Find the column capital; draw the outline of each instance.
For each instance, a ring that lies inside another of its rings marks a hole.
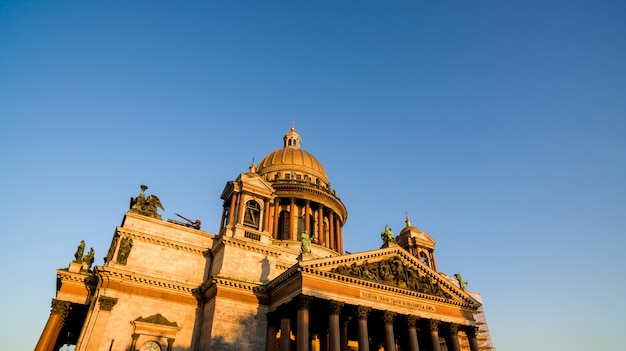
[[[71,303],[67,301],[58,300],[56,299],[52,299],[51,304],[51,314],[59,314],[63,316],[64,319],[67,315],[69,311]]]
[[[429,322],[429,329],[432,331],[438,331],[439,325],[440,325],[440,321],[439,320],[435,320],[431,319]]]
[[[457,334],[459,325],[457,324],[451,323],[449,327],[449,329],[451,333],[456,335]]]
[[[410,327],[415,327],[417,322],[420,318],[418,316],[412,315],[408,315],[407,320],[407,325]]]
[[[100,309],[106,311],[112,311],[113,307],[114,307],[118,300],[118,298],[114,298],[105,296],[99,296],[98,300],[100,304]]]
[[[313,300],[313,296],[302,295],[298,295],[296,298],[296,305],[298,309],[299,310],[304,309],[308,309]]]
[[[371,309],[370,307],[362,306],[358,306],[357,315],[359,319],[367,319],[368,316],[371,311]]]
[[[383,319],[385,324],[392,324],[397,314],[396,312],[390,311],[385,311],[384,314]]]
[[[330,300],[330,314],[339,314],[345,303],[337,301],[333,300]]]
[[[131,336],[133,341],[135,341],[139,338],[140,334],[136,333],[133,333]]]
[[[468,326],[470,327],[465,328],[466,335],[469,337],[476,337],[478,328],[473,326]]]

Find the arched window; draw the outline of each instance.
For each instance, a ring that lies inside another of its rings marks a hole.
[[[429,259],[426,253],[424,252],[420,252],[420,257],[419,257],[421,262],[429,266],[430,266]]]
[[[252,227],[259,230],[260,218],[260,205],[255,201],[251,200],[246,202],[246,206],[244,216],[244,225]]]

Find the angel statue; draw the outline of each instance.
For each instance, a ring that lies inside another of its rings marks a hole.
[[[146,197],[145,192],[148,188],[147,186],[141,184],[141,190],[139,194],[136,198],[131,198],[130,205],[130,212],[132,212],[159,219],[161,219],[161,215],[157,211],[157,207],[164,211],[165,210],[158,197],[153,194]]]

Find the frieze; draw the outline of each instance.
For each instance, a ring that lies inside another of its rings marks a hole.
[[[403,299],[387,297],[388,296],[383,296],[376,294],[365,292],[361,292],[360,297],[381,302],[387,303],[409,307],[431,312],[436,312],[435,306],[427,304],[414,302]]]
[[[410,266],[405,265],[399,257],[391,257],[391,258],[375,262],[368,263],[368,260],[359,265],[355,262],[349,266],[345,264],[332,269],[331,272],[343,275],[350,276],[386,285],[393,286],[443,298],[451,299],[453,297],[441,288],[435,279],[428,275],[420,272],[416,269]]]

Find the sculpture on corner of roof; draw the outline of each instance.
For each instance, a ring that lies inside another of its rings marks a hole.
[[[392,228],[385,224],[385,228],[383,232],[381,232],[381,238],[383,241],[383,247],[387,247],[391,245],[392,244],[396,244],[396,241],[393,235]]]
[[[91,267],[94,261],[95,252],[92,246],[89,251],[83,258],[83,262],[87,263],[88,267]]]
[[[82,262],[85,245],[85,241],[83,240],[82,239],[80,243],[78,246],[76,251],[74,255],[75,259],[74,262],[80,263]]]
[[[455,277],[459,283],[459,286],[461,290],[465,291],[468,283],[468,281],[464,280],[462,278],[460,273],[458,273],[454,274]]]
[[[165,210],[158,197],[153,194],[146,197],[145,192],[148,188],[147,186],[141,184],[141,190],[138,196],[130,199],[130,210],[128,211],[154,218],[161,219],[161,215],[157,213],[159,208],[164,211]]]

